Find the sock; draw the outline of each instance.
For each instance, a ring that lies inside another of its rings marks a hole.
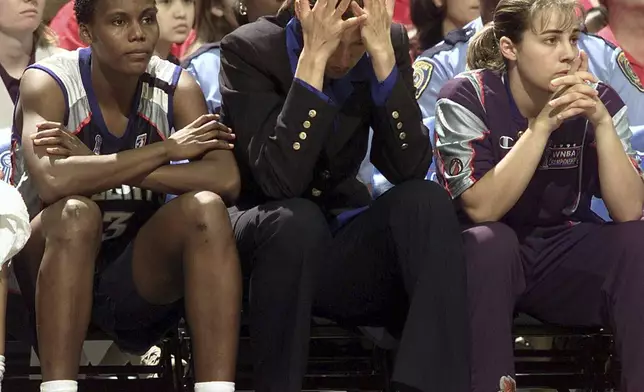
[[[216,382],[199,382],[195,384],[194,392],[235,392],[235,384],[232,382],[214,381]]]
[[[40,392],[78,392],[77,381],[67,380],[58,380],[56,381],[50,381],[41,383]]]
[[[5,357],[1,355],[0,356],[0,392],[1,390],[1,384],[4,377],[5,369]]]

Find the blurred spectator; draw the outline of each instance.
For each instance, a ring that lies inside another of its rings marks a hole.
[[[221,95],[219,87],[220,54],[219,41],[226,35],[241,25],[254,21],[262,16],[275,14],[282,4],[281,0],[197,0],[196,4],[197,14],[196,26],[197,36],[188,56],[184,60],[184,66],[196,79],[205,95],[209,110],[212,114],[218,112],[221,105]]]
[[[605,0],[604,4],[607,10],[608,26],[599,31],[599,35],[611,42],[621,47],[624,51],[624,55],[618,59],[618,64],[628,72],[628,63],[630,63],[633,82],[640,90],[644,92],[644,88],[642,82],[644,79],[644,44],[641,37],[644,36],[644,0]],[[644,102],[640,102],[639,110],[644,110]]]
[[[625,53],[618,60],[618,64],[631,76],[636,87],[642,90],[642,82],[644,78],[644,46],[641,42],[641,37],[644,32],[644,0],[579,0],[588,13],[585,22],[588,32],[595,33],[609,42],[622,48]]]
[[[227,34],[235,29],[242,23],[240,12],[240,3],[235,0],[197,0],[195,5],[196,13],[195,27],[196,35],[195,39],[186,53],[188,57],[184,60],[188,62],[197,56],[197,52],[205,45],[217,43]]]
[[[74,11],[74,0],[71,0],[62,6],[51,21],[50,28],[56,33],[58,40],[58,45],[62,48],[69,50],[74,50],[78,48],[87,46],[80,38],[78,30],[78,25]],[[182,58],[187,49],[193,41],[195,37],[194,32],[191,32],[183,44],[179,45],[175,44],[171,45],[171,54],[178,58]]]
[[[184,43],[188,37],[194,24],[195,16],[195,0],[156,0],[157,10],[158,8],[157,19],[159,27],[159,38],[155,50],[155,55],[179,65],[179,61],[178,56],[170,52],[173,44],[179,45]]]
[[[8,1],[4,0],[0,2],[0,78],[4,84],[0,88],[0,171],[3,175],[0,179],[9,182],[11,174],[10,150],[11,128],[13,124],[13,109],[19,95],[20,78],[26,67],[55,53],[59,49],[55,49],[56,41],[54,35],[48,27],[42,23],[42,13],[45,1],[41,1],[33,5],[28,2],[13,0]]]
[[[412,25],[410,5],[410,0],[395,0],[394,12],[393,19],[392,17],[393,22],[402,24],[406,26],[410,26]]]
[[[595,34],[605,27],[608,23],[607,16],[607,10],[605,6],[601,4],[598,0],[579,0],[579,2],[587,13],[585,18],[585,22],[586,31],[590,33]]]
[[[461,28],[466,24],[480,15],[479,6],[479,0],[411,0],[411,19],[417,30],[419,49],[422,51],[432,47],[444,39],[446,34],[453,30]]]

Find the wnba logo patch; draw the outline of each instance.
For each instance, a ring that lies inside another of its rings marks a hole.
[[[101,148],[102,144],[102,139],[101,135],[96,135],[95,138],[95,145],[94,143],[93,153],[96,155],[100,155]]]
[[[140,148],[146,145],[147,139],[147,134],[141,134],[137,136],[135,143],[135,148]]]
[[[564,144],[548,147],[544,153],[539,169],[543,170],[556,169],[568,169],[575,168],[579,166],[582,149],[582,147],[575,144]]]

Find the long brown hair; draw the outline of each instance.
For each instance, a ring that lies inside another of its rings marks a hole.
[[[42,48],[52,46],[58,46],[58,41],[56,35],[51,28],[42,22],[39,26],[34,33],[34,42],[36,46]]]
[[[499,46],[500,37],[507,37],[515,44],[519,44],[522,40],[524,32],[530,29],[536,33],[544,30],[555,13],[563,16],[560,29],[565,30],[577,24],[581,24],[583,17],[583,9],[577,0],[501,0],[498,4],[494,13],[493,21],[474,37],[468,48],[467,55],[467,65],[469,69],[488,69],[502,72],[506,67],[506,63]]]
[[[216,17],[212,12],[213,5],[221,4],[222,0],[196,0],[196,12],[195,27],[197,34],[197,40],[200,42],[207,43],[218,42],[227,34],[233,31],[237,27],[232,25],[223,17]],[[239,21],[239,18],[236,14],[236,17]],[[222,4],[221,8],[224,8]]]
[[[421,50],[425,50],[431,48],[444,39],[443,29],[443,21],[445,20],[447,8],[445,3],[439,8],[433,0],[410,0],[410,14],[412,23],[417,29],[417,34]]]

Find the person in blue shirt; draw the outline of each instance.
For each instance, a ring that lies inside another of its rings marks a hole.
[[[433,139],[436,100],[439,92],[445,83],[460,73],[466,71],[466,53],[472,39],[477,32],[481,31],[484,25],[492,20],[492,15],[499,0],[482,0],[481,5],[481,17],[471,22],[463,28],[449,33],[443,42],[424,52],[414,61],[414,80],[417,91],[416,96],[423,115],[423,122],[429,129]],[[644,92],[638,88],[638,83],[632,78],[632,73],[624,71],[617,60],[623,50],[597,36],[581,32],[577,46],[589,56],[589,70],[601,80],[615,89],[629,109],[628,118],[633,135],[633,147],[638,151],[644,151]]]
[[[410,14],[413,24],[417,29],[417,33],[419,48],[417,54],[432,47],[440,42],[448,32],[458,29],[480,15],[479,6],[479,0],[410,0]]]
[[[228,0],[200,0],[196,2],[197,10],[196,26],[197,37],[191,48],[192,52],[182,60],[182,66],[195,77],[205,96],[210,113],[219,113],[221,104],[221,94],[219,86],[220,58],[220,41],[224,36],[243,24],[254,21],[261,16],[275,14],[283,2],[274,0],[254,0],[245,2]]]
[[[481,16],[460,29],[448,33],[443,42],[424,52],[416,59],[413,65],[417,100],[422,112],[423,122],[429,129],[431,140],[434,140],[435,107],[438,94],[445,83],[466,70],[466,53],[473,36],[483,28],[484,24],[492,20],[492,15],[499,0],[482,0],[480,4],[481,8]],[[624,69],[624,61],[618,61],[624,51],[599,37],[581,32],[577,46],[589,55],[589,70],[601,80],[615,89],[629,109],[628,118],[633,136],[632,141],[633,147],[640,155],[644,153],[644,93],[639,86],[638,81],[634,80],[634,73]],[[379,195],[391,187],[377,171],[373,177],[375,195]],[[605,219],[609,218],[606,208],[600,200],[593,200],[594,210]],[[426,178],[434,180],[436,176],[433,163]]]
[[[424,181],[433,153],[414,95],[408,36],[403,27],[392,23],[393,4],[380,0],[362,2],[290,0],[275,17],[266,17],[237,29],[222,40],[220,81],[223,99],[222,118],[237,134],[235,153],[241,172],[242,192],[230,213],[245,274],[251,273],[250,328],[255,347],[256,376],[263,390],[270,390],[260,383],[270,381],[273,391],[301,391],[311,313],[351,326],[381,326],[400,339],[393,376],[394,390],[465,392],[469,390],[469,359],[465,271],[459,226],[448,194],[438,184]],[[355,178],[366,152],[370,127],[374,134],[370,156],[376,166],[397,188],[372,203],[367,187]]]

